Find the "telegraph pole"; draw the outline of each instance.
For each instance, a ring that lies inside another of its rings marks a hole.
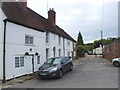
[[[101,29],[101,42],[102,52],[102,56],[103,54],[103,33]]]
[[[102,20],[101,33],[101,42],[102,46],[101,44],[102,50],[102,54],[104,58],[103,51],[103,34],[102,30],[103,30],[104,18],[104,0],[103,1],[103,6],[102,10],[103,8],[102,13]]]

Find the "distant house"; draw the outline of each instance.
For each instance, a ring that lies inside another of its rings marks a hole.
[[[93,54],[100,55],[102,55],[102,47],[100,45],[100,47],[93,49]],[[104,47],[103,46],[103,48],[104,48]]]
[[[38,70],[38,67],[44,63],[48,58],[53,57],[66,56],[70,56],[74,58],[76,57],[75,53],[75,45],[76,41],[68,34],[62,29],[58,26],[56,24],[56,13],[53,8],[48,11],[48,19],[45,18],[35,12],[26,6],[28,4],[25,2],[3,2],[2,4],[2,8],[0,8],[0,52],[1,50],[0,57],[0,79],[5,80],[3,81],[17,77],[23,75],[32,73]]]
[[[106,46],[105,47],[103,51],[104,53],[103,52],[104,58],[105,58],[111,61],[113,58],[117,58],[120,57],[120,41],[116,41],[111,44]]]

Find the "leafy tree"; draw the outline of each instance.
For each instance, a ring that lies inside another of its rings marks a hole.
[[[83,45],[79,45],[78,47],[77,45],[77,58],[85,56],[84,55],[85,51],[85,47]]]
[[[84,45],[83,40],[83,38],[80,31],[78,34],[77,42],[77,46],[82,45]]]
[[[78,59],[79,57],[83,57],[84,55],[85,49],[83,41],[83,38],[80,31],[78,34],[77,42],[77,46],[76,44],[77,48],[77,55]]]
[[[92,43],[88,43],[86,44],[85,45],[86,52],[85,50],[86,54],[88,51],[92,51],[94,48],[94,44]]]
[[[116,39],[101,39],[99,40],[95,40],[94,43],[94,48],[100,47],[100,45],[104,45],[102,46],[110,44]]]

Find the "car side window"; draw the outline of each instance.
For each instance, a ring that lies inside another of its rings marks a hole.
[[[68,57],[64,57],[62,60],[63,63],[65,63],[70,59]]]

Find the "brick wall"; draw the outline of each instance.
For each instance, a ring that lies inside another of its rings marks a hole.
[[[103,54],[105,59],[107,59],[111,61],[112,61],[113,57],[114,58],[120,57],[120,41],[116,41],[114,42],[110,45],[105,46],[105,48],[103,50],[104,53]]]

